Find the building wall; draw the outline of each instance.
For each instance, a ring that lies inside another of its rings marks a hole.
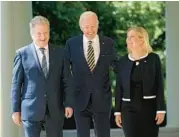
[[[177,14],[178,12],[179,14],[179,1],[170,1],[166,2],[166,56],[167,54],[166,61],[166,74],[167,94],[167,126],[172,127],[179,127],[179,119],[178,121],[179,111],[178,107],[179,99],[179,18]]]
[[[1,45],[0,49],[1,49],[0,59],[1,63],[0,70],[1,74],[0,75],[0,137],[17,137],[22,136],[21,131],[22,129],[18,130],[20,129],[12,123],[11,115],[10,92],[12,73],[12,69],[13,59],[15,54],[15,50],[21,47],[30,42],[29,28],[28,24],[30,20],[32,17],[32,6],[31,2],[1,2]]]

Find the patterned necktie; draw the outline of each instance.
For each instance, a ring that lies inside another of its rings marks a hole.
[[[92,41],[88,41],[88,45],[87,56],[87,61],[89,68],[91,72],[94,70],[95,65],[95,61],[94,50],[92,46]]]
[[[48,69],[47,68],[47,64],[45,52],[45,48],[39,48],[42,53],[43,57],[42,58],[42,62],[41,66],[45,77],[47,77]]]

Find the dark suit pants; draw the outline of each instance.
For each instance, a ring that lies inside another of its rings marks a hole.
[[[110,137],[110,113],[108,112],[93,112],[91,106],[91,98],[87,107],[84,111],[80,111],[75,109],[74,112],[75,119],[76,123],[77,131],[77,137],[90,137],[90,133],[91,117],[92,119],[94,124],[95,130],[95,134],[96,132],[97,137]]]
[[[52,118],[48,115],[46,113],[44,120],[42,121],[35,121],[23,120],[22,122],[25,133],[25,137],[40,137],[40,134],[43,127],[44,125],[44,129],[45,127],[47,137],[63,137],[63,124],[64,120],[63,118],[59,118],[62,120]]]

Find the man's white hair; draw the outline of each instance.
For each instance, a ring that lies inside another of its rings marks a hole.
[[[35,16],[31,21],[29,24],[30,28],[30,31],[32,35],[32,31],[34,27],[38,24],[44,24],[48,25],[49,30],[50,28],[50,24],[47,18],[46,18],[42,16]]]
[[[98,16],[96,15],[97,14],[91,11],[85,11],[85,12],[81,14],[79,21],[79,25],[81,29],[82,21],[83,21],[85,17],[90,16],[95,16],[97,20],[97,27],[99,23],[98,18]]]

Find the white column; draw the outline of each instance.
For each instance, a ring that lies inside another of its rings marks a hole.
[[[166,64],[166,69],[167,93],[167,126],[172,127],[179,127],[179,111],[178,107],[179,101],[179,19],[178,15],[179,11],[179,2],[175,1],[176,2],[171,1],[167,1],[169,2],[166,2],[166,49],[167,53]]]
[[[1,45],[0,49],[1,49],[0,59],[1,63],[0,72],[1,72],[0,77],[0,137],[23,137],[21,129],[20,129],[12,123],[11,114],[10,92],[11,86],[12,71],[13,59],[15,54],[15,50],[29,43],[31,40],[29,33],[29,22],[32,17],[32,6],[31,2],[15,2],[10,1],[12,2],[1,2]]]

